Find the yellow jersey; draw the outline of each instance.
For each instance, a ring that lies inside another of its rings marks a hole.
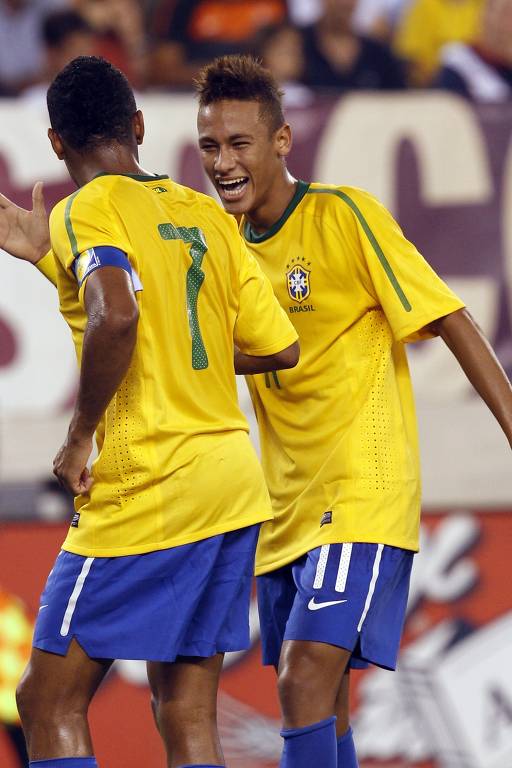
[[[239,408],[233,364],[234,344],[250,355],[271,355],[293,343],[298,336],[274,296],[270,284],[240,238],[236,223],[210,198],[158,176],[100,175],[54,207],[50,219],[50,232],[61,311],[70,326],[79,358],[87,319],[83,302],[89,267],[96,255],[93,249],[108,246],[124,251],[129,261],[140,313],[135,350],[127,375],[108,406],[95,434],[99,454],[92,466],[93,485],[89,493],[75,498],[76,512],[63,548],[85,556],[111,556],[136,554],[184,544],[269,519],[272,510],[260,466],[249,440],[247,423]]]
[[[296,193],[280,220],[267,233],[255,234],[247,221],[240,222],[247,244],[270,279],[276,295],[300,335],[301,359],[294,370],[247,377],[259,425],[263,467],[274,508],[274,519],[262,526],[257,555],[257,574],[279,568],[319,545],[340,542],[375,542],[413,550],[418,548],[420,501],[419,456],[414,402],[404,344],[431,335],[424,329],[429,323],[464,306],[417,252],[387,210],[371,195],[359,189],[298,182]]]

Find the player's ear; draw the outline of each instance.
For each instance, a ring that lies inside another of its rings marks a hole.
[[[138,145],[142,145],[145,131],[143,113],[138,109],[133,118],[133,124],[134,132],[136,139]]]
[[[50,128],[48,130],[48,137],[50,141],[53,150],[59,160],[63,160],[65,156],[64,146],[60,137],[58,133],[54,129]]]
[[[276,146],[278,153],[281,157],[286,157],[290,153],[292,146],[292,137],[291,128],[289,124],[285,123],[275,134],[275,140]]]

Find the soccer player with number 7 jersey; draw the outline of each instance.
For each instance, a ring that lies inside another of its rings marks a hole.
[[[263,466],[274,508],[274,518],[262,526],[257,554],[258,595],[264,662],[278,668],[278,686],[284,722],[282,768],[356,768],[357,760],[348,715],[348,667],[372,663],[392,670],[395,666],[406,606],[413,553],[417,550],[420,509],[419,463],[414,405],[404,343],[441,336],[497,419],[510,443],[512,439],[512,388],[489,345],[459,299],[430,268],[387,211],[373,196],[360,189],[295,180],[287,170],[286,159],[291,147],[291,130],[284,117],[279,89],[271,74],[250,57],[234,56],[218,59],[201,71],[197,80],[199,146],[203,164],[227,211],[241,218],[241,230],[247,245],[271,281],[276,295],[297,329],[301,345],[301,360],[294,370],[248,377],[258,423]]]
[[[55,207],[50,218],[51,251],[38,265],[56,279],[62,313],[71,328],[81,367],[78,397],[66,440],[54,461],[54,471],[61,483],[77,497],[70,529],[42,595],[30,663],[18,690],[18,702],[32,766],[40,768],[97,768],[87,721],[88,705],[115,658],[147,660],[155,718],[167,750],[169,766],[213,768],[225,764],[215,727],[217,686],[224,652],[249,648],[249,604],[259,526],[273,515],[266,487],[237,399],[235,372],[272,371],[297,364],[297,334],[275,298],[269,282],[239,236],[237,225],[212,199],[139,168],[138,147],[144,137],[144,122],[125,77],[103,59],[82,57],[71,62],[57,77],[48,90],[51,144],[57,157],[64,161],[79,189]],[[34,212],[25,212],[0,196],[0,246],[24,259],[50,246],[40,187],[36,187]],[[94,432],[99,452],[90,475],[87,468]],[[28,243],[23,224],[36,240]]]

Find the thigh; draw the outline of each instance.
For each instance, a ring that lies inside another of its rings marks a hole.
[[[394,669],[405,612],[413,553],[408,551],[380,544],[359,543],[326,544],[309,552],[305,561],[294,564],[293,571],[297,592],[286,628],[285,639],[327,643],[352,652],[350,666],[364,666],[367,662]]]

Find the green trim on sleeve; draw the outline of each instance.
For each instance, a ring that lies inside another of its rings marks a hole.
[[[407,312],[412,311],[412,306],[406,296],[393,270],[373,232],[360,209],[350,196],[343,192],[337,189],[325,188],[309,188],[308,194],[334,194],[346,203],[351,209],[357,218],[363,229],[384,270],[402,305]]]
[[[73,230],[71,219],[71,208],[74,200],[81,189],[77,189],[68,199],[65,209],[65,225],[69,240],[73,257],[75,258],[79,255],[78,246],[75,234]]]

